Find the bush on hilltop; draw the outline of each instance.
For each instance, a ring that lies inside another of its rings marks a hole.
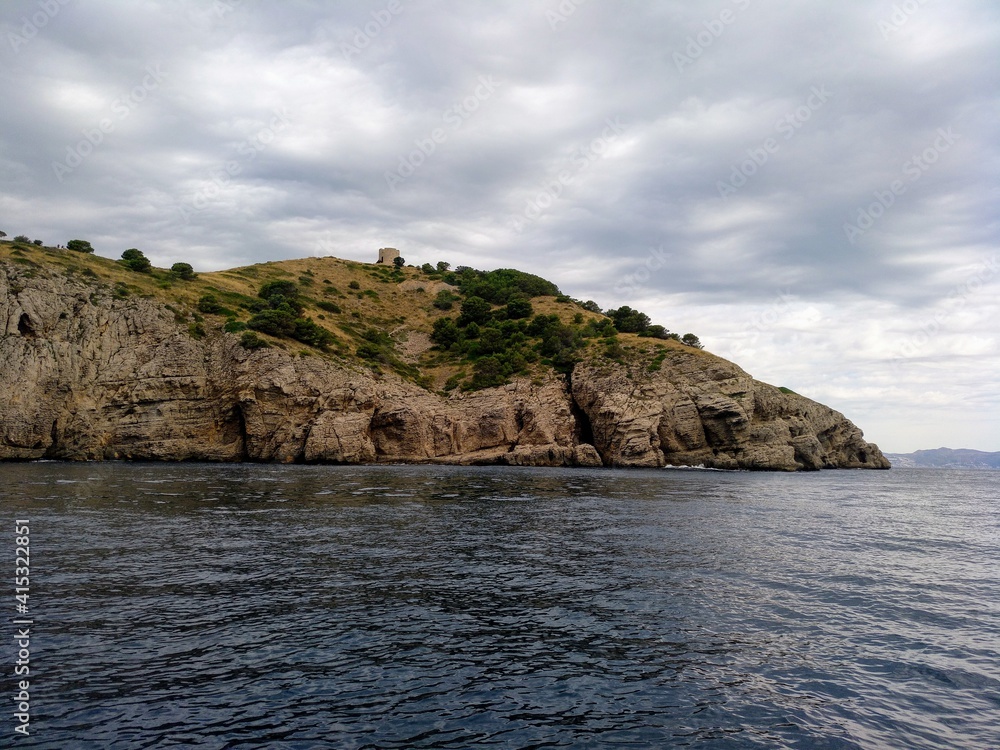
[[[89,241],[74,239],[67,242],[66,246],[67,250],[85,253],[93,253],[94,249]]]

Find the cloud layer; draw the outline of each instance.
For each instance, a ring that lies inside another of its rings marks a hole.
[[[0,94],[2,98],[0,228],[58,244],[82,236],[109,258],[138,245],[158,266],[184,260],[203,270],[313,254],[370,260],[379,246],[398,246],[408,261],[515,267],[545,275],[577,298],[641,308],[670,329],[699,334],[710,350],[733,359],[759,377],[842,409],[888,451],[945,446],[1000,450],[998,311],[1000,155],[997,143],[1000,7],[986,0],[769,4],[760,0],[629,2],[479,2],[390,0],[366,4],[158,0],[126,4],[103,0],[6,1],[0,30]]]

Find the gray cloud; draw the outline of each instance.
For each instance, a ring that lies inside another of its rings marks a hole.
[[[368,259],[377,246],[396,245],[411,262],[446,260],[483,267],[515,266],[553,278],[572,296],[640,307],[673,330],[698,332],[714,352],[733,358],[752,373],[839,407],[889,450],[945,445],[1000,450],[996,338],[997,148],[999,9],[985,0],[773,4],[750,0],[704,2],[381,2],[353,4],[162,0],[130,5],[104,0],[16,0],[4,4],[0,34],[2,228],[55,243],[84,236],[109,258],[138,245],[160,266],[184,259],[202,270],[309,254]]]

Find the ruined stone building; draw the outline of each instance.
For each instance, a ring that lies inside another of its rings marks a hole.
[[[378,264],[392,265],[394,258],[399,257],[399,251],[395,248],[380,248],[378,260],[375,262]]]

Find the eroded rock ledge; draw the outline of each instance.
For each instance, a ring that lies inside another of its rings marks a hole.
[[[845,416],[822,405],[755,380],[734,364],[703,353],[672,351],[658,372],[636,371],[605,361],[580,362],[569,379],[559,375],[445,398],[391,374],[377,376],[364,366],[317,357],[300,357],[275,349],[245,351],[234,336],[215,331],[200,339],[190,337],[161,303],[137,298],[119,300],[63,275],[27,277],[0,263],[0,459],[129,459],[361,463],[376,462],[422,462],[540,466],[628,466],[701,465],[723,469],[811,470],[825,468],[888,468],[888,461]]]

